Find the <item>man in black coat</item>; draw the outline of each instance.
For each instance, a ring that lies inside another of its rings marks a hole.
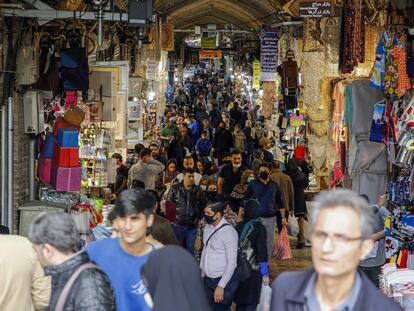
[[[176,208],[176,223],[181,227],[183,239],[182,243],[185,248],[193,254],[194,252],[194,246],[196,239],[196,233],[199,221],[202,217],[205,204],[205,198],[203,192],[199,186],[195,185],[195,171],[190,168],[184,170],[183,175],[183,182],[173,185],[168,194],[168,200],[174,203]]]
[[[219,125],[222,120],[221,112],[219,111],[218,106],[216,102],[213,102],[212,105],[212,109],[209,114],[210,124],[212,129],[217,129]]]
[[[56,310],[57,305],[64,288],[68,281],[81,266],[92,263],[87,252],[80,252],[80,236],[73,218],[68,214],[61,211],[45,212],[37,216],[30,227],[29,234],[29,239],[33,244],[39,260],[40,264],[44,267],[45,275],[50,275],[52,279],[52,291],[48,310]],[[103,271],[94,267],[89,267],[81,272],[75,280],[63,304],[63,310],[68,311],[83,310],[87,307],[88,310],[115,310],[115,295],[108,277]]]
[[[219,165],[223,164],[222,163],[222,157],[223,153],[227,152],[231,152],[230,151],[232,147],[233,149],[234,141],[232,134],[229,130],[226,129],[226,124],[222,121],[221,120],[219,129],[216,131],[213,144],[213,148],[214,148],[217,154],[217,157]]]
[[[375,286],[358,268],[359,263],[369,255],[374,245],[372,237],[374,233],[375,217],[374,212],[367,202],[357,194],[348,190],[336,190],[320,194],[314,202],[311,219],[312,237],[312,259],[314,266],[314,270],[299,272],[289,272],[281,274],[272,285],[271,311],[334,310],[373,311],[381,310],[394,311],[403,310],[399,305],[379,291]]]

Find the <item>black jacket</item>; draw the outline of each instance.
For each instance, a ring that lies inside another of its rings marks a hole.
[[[272,287],[271,311],[302,311],[307,310],[306,305],[306,299],[304,293],[309,280],[313,274],[315,270],[309,270],[307,271],[283,273],[273,282]],[[382,294],[368,278],[361,272],[361,277],[362,281],[361,288],[355,307],[352,311],[377,311],[381,310],[394,311],[404,310],[389,298]]]
[[[305,189],[308,187],[309,183],[308,179],[304,173],[298,170],[294,171],[286,171],[285,174],[289,176],[291,179],[293,185],[294,191],[294,209],[295,215],[300,216],[304,216],[302,215],[307,214],[307,210],[305,198]]]
[[[116,181],[114,187],[114,191],[117,196],[124,190],[128,188],[127,185],[128,175],[128,171],[129,171],[127,167],[123,165],[121,165],[117,170]]]
[[[230,150],[233,146],[234,142],[233,137],[230,131],[226,129],[218,128],[215,134],[215,135],[213,147],[217,150],[220,151],[230,151]]]
[[[196,228],[198,224],[198,220],[202,219],[203,212],[205,205],[205,198],[203,192],[199,186],[194,185],[191,191],[189,196],[187,196],[187,191],[185,190],[183,182],[175,185],[170,189],[168,196],[168,200],[172,201],[175,205],[176,209],[176,220],[177,224],[186,228],[192,229]]]
[[[221,114],[219,110],[218,109],[214,109],[210,112],[209,117],[210,115],[210,123],[212,128],[216,129],[218,128],[220,123],[222,120]]]
[[[67,298],[64,308],[65,311],[99,311],[116,310],[115,301],[115,296],[109,280],[105,273],[96,269],[85,269],[79,276],[73,285],[71,290]],[[53,311],[55,310],[59,297],[65,285],[74,272],[83,264],[91,262],[90,258],[86,252],[81,252],[62,264],[55,266],[49,266],[45,268],[45,275],[50,275],[52,279],[52,291],[48,310]]]
[[[255,305],[259,303],[262,284],[262,276],[260,271],[252,271],[251,276],[245,281],[240,283],[234,300],[236,304],[251,304]],[[261,263],[268,263],[268,256],[266,242],[266,230],[262,223],[256,223],[253,230],[247,237],[251,244],[252,249],[254,250],[256,262],[257,264]],[[236,226],[239,237],[244,227],[245,223],[241,223]]]

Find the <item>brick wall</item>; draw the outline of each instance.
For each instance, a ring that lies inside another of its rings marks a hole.
[[[22,95],[15,93],[14,100],[14,118],[13,122],[14,126],[13,165],[13,178],[14,184],[13,189],[13,230],[16,234],[18,231],[18,207],[22,204],[28,201],[29,183],[29,136],[24,133],[24,113]]]

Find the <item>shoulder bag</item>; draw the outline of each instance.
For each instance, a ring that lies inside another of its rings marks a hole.
[[[79,276],[84,270],[91,269],[96,269],[102,271],[98,266],[92,263],[86,263],[82,265],[72,274],[72,275],[64,287],[58,299],[57,305],[56,306],[55,311],[64,311],[64,307],[68,296],[75,282]]]

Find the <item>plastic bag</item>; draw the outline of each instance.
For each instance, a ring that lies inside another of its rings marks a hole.
[[[289,240],[286,225],[284,225],[278,239],[275,244],[274,246],[273,257],[274,255],[277,259],[284,260],[292,259],[293,257],[289,242]]]
[[[256,311],[270,311],[271,300],[272,290],[270,286],[268,285],[264,285],[262,284],[260,299],[259,304]]]
[[[287,227],[288,233],[289,236],[293,236],[294,237],[298,235],[299,231],[299,227],[297,218],[294,216],[290,216],[288,219],[288,223]]]

